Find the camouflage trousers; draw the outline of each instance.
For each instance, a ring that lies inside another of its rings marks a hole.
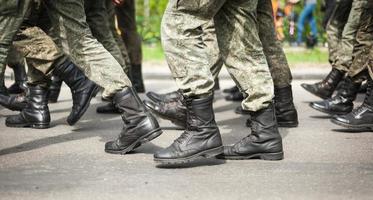
[[[227,1],[219,0],[199,0],[191,2],[186,0],[170,0],[166,9],[162,22],[162,43],[165,53],[167,61],[178,86],[186,96],[202,95],[211,94],[214,82],[209,66],[210,62],[209,55],[203,40],[204,33],[202,27],[212,20],[214,20],[218,44],[222,59],[233,79],[239,87],[247,96],[242,103],[242,107],[246,110],[257,111],[268,106],[273,97],[273,82],[258,34],[256,11],[258,1],[253,1],[231,0]]]
[[[327,26],[327,30],[329,49],[329,58],[330,62],[334,68],[343,71],[348,72],[352,70],[361,71],[361,69],[350,69],[353,61],[353,55],[354,47],[356,43],[356,35],[359,28],[363,10],[368,1],[366,0],[340,0],[337,4],[329,22]]]
[[[260,40],[262,44],[264,53],[269,66],[273,81],[276,88],[282,88],[291,85],[292,77],[290,69],[284,52],[282,48],[281,42],[277,38],[275,32],[274,20],[273,13],[272,4],[271,0],[262,0],[258,1],[257,10],[256,9],[259,35]],[[210,69],[213,76],[215,79],[217,77],[220,71],[223,64],[218,48],[216,35],[213,21],[202,27],[204,33],[204,37],[203,39],[206,45],[208,51],[211,51],[208,54],[211,61]]]
[[[84,1],[82,0],[77,1],[73,0],[49,1],[45,1],[50,18],[59,39],[58,47],[60,47],[66,55],[70,56],[73,62],[79,66],[88,78],[104,88],[108,95],[112,96],[126,86],[131,86],[131,83],[120,65],[115,59],[92,35],[86,20],[84,9]],[[15,13],[12,17],[1,17],[0,21],[2,29],[0,33],[0,43],[2,44],[0,48],[0,63],[5,66],[5,59],[7,55],[14,36],[19,29],[29,4],[29,0],[20,0]],[[38,67],[38,72],[43,72],[40,67]]]
[[[352,64],[348,73],[349,76],[353,77],[358,75],[359,73],[368,68],[372,76],[372,64],[371,60],[373,56],[373,49],[372,51],[373,45],[373,9],[369,8],[365,8],[363,12],[361,18],[360,26],[357,33],[356,38],[356,43],[353,50],[353,56],[354,58]]]
[[[112,25],[115,21],[108,21],[113,19],[109,15],[107,7],[107,0],[84,0],[84,4],[86,16],[86,20],[91,30],[93,36],[104,46],[107,51],[109,51],[122,67],[125,72],[128,72],[129,67],[126,63],[120,48],[117,42],[114,37],[112,30]]]
[[[339,70],[345,72],[349,71],[349,69],[352,63],[353,56],[353,48],[356,43],[356,34],[359,28],[361,16],[365,5],[367,2],[367,0],[353,0],[351,10],[347,21],[344,27],[341,35],[341,39],[338,45],[336,50],[337,52],[337,58],[334,67]]]
[[[0,39],[0,88],[4,86],[4,76],[7,59],[13,39],[13,38],[22,22],[30,3],[30,0],[11,1],[5,0],[0,0]]]

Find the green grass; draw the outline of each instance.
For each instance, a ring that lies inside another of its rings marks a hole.
[[[303,63],[311,63],[315,64],[322,63],[327,63],[328,61],[328,52],[324,49],[317,48],[313,49],[291,48],[286,47],[284,50],[285,50],[288,61],[290,65],[298,64]],[[143,45],[143,53],[144,61],[160,61],[164,60],[164,56],[162,48],[160,44],[154,44],[152,45]]]

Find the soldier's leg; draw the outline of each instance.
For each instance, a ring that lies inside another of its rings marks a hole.
[[[125,61],[122,55],[121,51],[114,38],[111,31],[108,19],[109,19],[108,14],[106,8],[106,0],[85,0],[84,4],[86,16],[86,19],[93,36],[104,46],[107,51],[109,51],[122,67],[124,72],[128,71]]]
[[[27,77],[26,73],[24,57],[22,56],[12,48],[9,53],[8,56],[7,62],[9,67],[13,69],[15,82],[8,88],[8,92],[11,94],[19,94],[24,92],[27,87]]]
[[[94,39],[85,20],[84,8],[84,4],[83,0],[65,0],[55,1],[49,0],[45,2],[54,27],[58,30],[64,52],[69,54],[72,58],[83,70],[87,76],[105,89],[113,97],[113,102],[122,112],[122,117],[125,123],[120,135],[116,140],[105,143],[105,152],[114,153],[124,154],[159,136],[162,132],[156,120],[148,110],[144,106],[141,100],[131,86],[131,83],[118,62],[114,58],[96,39]]]
[[[123,40],[127,48],[131,64],[131,80],[135,88],[139,92],[144,92],[145,90],[142,75],[142,50],[141,37],[137,31],[136,19],[135,0],[126,0],[122,6],[116,7],[116,12],[118,19],[118,26],[121,32]]]
[[[0,93],[7,95],[7,91],[4,84],[4,76],[7,58],[11,45],[14,36],[18,30],[20,26],[23,21],[24,16],[30,4],[30,0],[21,0],[19,1],[12,1],[2,2],[0,14],[0,28],[1,26],[0,33]]]
[[[113,35],[116,42],[119,47],[126,64],[126,68],[124,69],[127,76],[131,76],[130,75],[129,71],[131,66],[130,59],[128,53],[128,51],[120,34],[120,30],[117,30],[116,25],[117,27],[118,22],[117,18],[115,15],[115,7],[111,0],[106,0],[106,8],[108,15],[108,21],[109,27]]]
[[[357,79],[362,74],[369,70],[369,74],[371,74],[373,53],[373,4],[370,3],[371,7],[365,8],[361,16],[361,24],[356,36],[356,43],[354,47],[354,57],[348,76],[353,79]],[[373,82],[370,76],[368,79],[368,87],[365,99],[363,104],[353,110],[349,113],[341,116],[333,117],[332,122],[339,125],[349,128],[354,129],[364,129],[373,130]]]
[[[275,116],[275,110],[272,101],[274,93],[274,89],[273,82],[259,36],[257,28],[257,17],[256,13],[258,1],[227,1],[215,17],[216,30],[220,49],[226,65],[230,73],[241,89],[247,96],[242,103],[243,108],[251,114],[252,123],[251,134],[241,140],[235,144],[224,148],[224,154],[221,156],[226,159],[245,159],[258,158],[268,160],[278,160],[283,159],[283,154],[282,139],[279,133]]]
[[[276,115],[279,126],[293,127],[298,125],[298,121],[297,112],[293,103],[293,98],[291,85],[292,77],[290,69],[284,52],[281,45],[281,42],[277,39],[276,34],[271,0],[262,0],[258,1],[257,14],[259,33],[260,40],[263,46],[263,50],[270,69],[275,88],[275,101]]]
[[[356,34],[359,28],[361,16],[366,3],[367,3],[367,0],[354,0],[352,4],[351,10],[349,16],[349,17],[344,27],[341,38],[341,42],[339,44],[337,49],[338,53],[337,52],[338,56],[335,66],[335,68],[339,70],[344,72],[348,72],[349,70],[350,65],[351,67],[353,57],[352,56],[353,52],[353,48],[356,42]]]
[[[349,16],[350,10],[351,10],[352,0],[344,0],[339,2],[338,2],[331,17],[327,26],[328,47],[329,51],[329,61],[332,65],[332,69],[330,73],[321,81],[313,84],[306,84],[304,83],[300,85],[309,92],[323,99],[327,99],[331,97],[338,84],[342,79],[344,75],[344,72],[339,70],[335,67],[339,54],[339,49],[342,38],[342,33]]]

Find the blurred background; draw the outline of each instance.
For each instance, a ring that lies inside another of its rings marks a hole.
[[[325,30],[324,28],[325,24],[323,23],[328,4],[328,0],[317,0],[315,8],[313,11],[313,17],[316,23],[317,35],[313,36],[311,32],[311,26],[308,19],[305,20],[304,29],[302,36],[304,43],[297,43],[297,28],[300,16],[305,6],[305,1],[300,1],[272,0],[276,22],[277,33],[278,37],[282,42],[291,68],[294,68],[298,66],[307,66],[328,67],[328,56]],[[160,63],[164,60],[163,52],[160,43],[160,25],[163,13],[167,4],[168,0],[136,0],[136,10],[137,14],[136,18],[138,25],[138,31],[141,35],[143,39],[143,54],[145,62]]]

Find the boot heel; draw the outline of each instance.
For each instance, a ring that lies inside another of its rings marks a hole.
[[[219,147],[205,151],[203,155],[200,155],[206,158],[209,158],[214,157],[218,155],[223,153],[223,151],[224,147],[223,146]]]
[[[282,152],[278,153],[270,153],[262,154],[260,155],[260,159],[265,160],[282,160],[284,157],[284,153]]]

